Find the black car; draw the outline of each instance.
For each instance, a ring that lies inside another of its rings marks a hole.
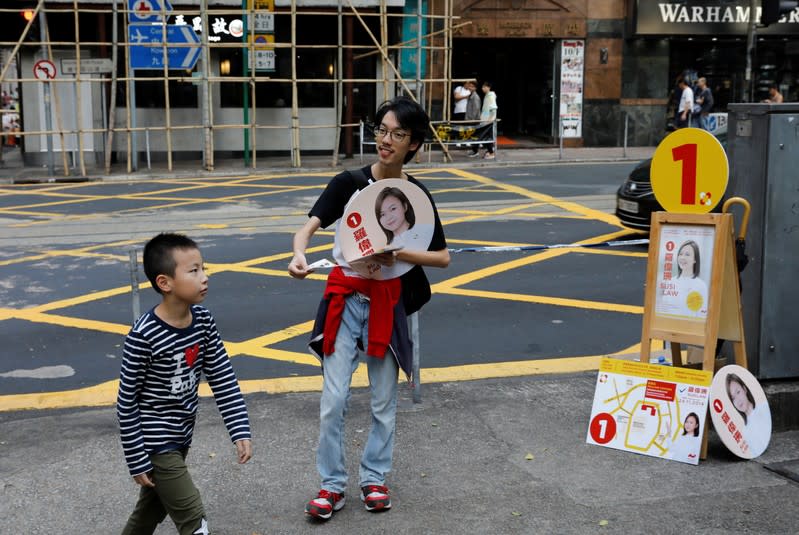
[[[653,192],[650,175],[652,158],[642,161],[632,170],[627,179],[619,188],[617,192],[617,200],[616,215],[624,226],[638,230],[649,231],[652,212],[664,210],[656,199]],[[725,150],[727,144],[726,133],[716,135]],[[720,202],[713,211],[719,211],[721,207]]]

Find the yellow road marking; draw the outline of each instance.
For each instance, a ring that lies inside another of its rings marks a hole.
[[[480,184],[439,190],[480,193],[491,192],[507,192],[532,200],[493,210],[440,210],[458,216],[444,223],[450,225],[491,216],[590,218],[619,226],[615,217],[589,208],[458,169],[415,170],[430,181],[452,181],[460,177]],[[287,178],[293,175],[280,174],[230,178],[226,183],[219,177],[195,181],[157,181],[176,187],[131,194],[102,196],[55,192],[54,188],[37,190],[35,194],[77,198],[30,206],[49,206],[114,199],[141,200],[168,200],[163,196],[169,193],[227,185],[265,189],[221,198],[169,198],[174,203],[124,210],[120,213],[132,213],[187,205],[238,201],[243,198],[322,188],[324,184],[301,186],[250,184],[246,182]],[[456,287],[499,273],[576,251],[594,254],[611,254],[646,257],[645,253],[575,249],[551,250],[448,279],[434,286],[435,292],[495,299],[502,299],[640,314],[642,307],[590,301],[472,290]],[[600,356],[561,358],[423,369],[421,374],[425,382],[433,382],[548,373],[563,373],[597,368]],[[129,287],[121,287],[54,302],[23,310],[0,309],[0,320],[13,318],[124,335],[130,326],[50,314],[45,312],[129,292]],[[93,387],[65,392],[0,397],[0,411],[33,408],[102,405],[113,403],[118,386],[115,380]],[[243,355],[302,365],[318,366],[318,361],[308,354],[277,349],[268,346],[308,333],[313,322],[305,322],[241,342],[224,342],[230,356]],[[321,376],[297,377],[242,381],[244,392],[284,392],[320,390]],[[272,276],[288,276],[286,270],[254,267],[259,264],[291,259],[293,253],[285,252],[235,263],[208,264],[214,272],[246,272]],[[88,252],[95,249],[143,242],[137,239],[70,250],[56,251],[0,262],[4,265],[62,255],[110,258],[123,261],[125,256]],[[58,218],[62,221],[95,218],[106,214],[99,213],[68,216],[57,214],[27,212],[23,214]],[[525,211],[543,206],[554,206],[570,214],[539,214]],[[515,245],[511,243],[471,240],[449,240],[453,243],[484,245]],[[360,367],[353,378],[353,386],[365,386],[368,382],[364,368]],[[623,230],[585,240],[581,243],[595,243],[630,232]],[[331,250],[332,243],[307,249],[309,253]],[[229,228],[223,224],[199,224],[199,228]],[[333,173],[302,174],[329,178]],[[323,280],[327,277],[318,273],[308,278]],[[332,231],[320,231],[319,236],[333,236]],[[202,385],[201,393],[209,396],[207,385]],[[453,176],[431,176],[445,171]],[[72,189],[84,186],[75,184],[62,187]],[[139,288],[147,288],[150,283],[144,282]],[[17,206],[4,209],[8,214]],[[636,350],[637,344],[625,351]]]
[[[423,368],[420,372],[422,384],[494,378],[529,376],[562,373],[571,373],[597,370],[601,359],[604,355],[504,362],[435,368]],[[118,389],[118,379],[86,388],[57,392],[9,395],[0,396],[0,412],[36,409],[70,408],[96,406],[107,406],[115,403]],[[242,392],[248,394],[263,392],[273,394],[296,392],[321,392],[322,380],[321,374],[310,376],[302,376],[240,381]],[[365,367],[362,363],[353,375],[352,386],[358,388],[368,386],[368,377]],[[200,387],[200,396],[205,397],[212,396],[208,384],[202,383]]]
[[[457,288],[450,288],[444,289],[436,287],[435,292],[438,294],[443,294],[476,297],[541,304],[596,310],[637,314],[643,314],[643,306],[628,305],[578,299],[552,297],[480,290]]]

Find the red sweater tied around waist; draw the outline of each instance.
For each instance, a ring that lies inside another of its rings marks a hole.
[[[335,341],[340,325],[345,305],[345,297],[358,292],[370,298],[370,307],[367,354],[374,357],[383,358],[391,341],[393,326],[394,307],[400,299],[402,287],[400,278],[385,280],[377,280],[346,276],[341,267],[335,267],[328,276],[327,283],[324,294],[324,298],[329,300],[328,308],[324,326],[324,336],[323,351],[326,356],[334,353]]]

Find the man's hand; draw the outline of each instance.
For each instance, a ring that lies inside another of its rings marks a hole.
[[[133,477],[134,481],[139,485],[143,487],[147,487],[154,488],[155,485],[150,476],[149,473],[143,473]]]
[[[374,255],[372,258],[378,263],[384,266],[389,267],[393,266],[397,260],[397,251],[392,251]]]
[[[308,270],[307,262],[305,256],[300,254],[295,254],[288,266],[288,271],[290,275],[294,278],[299,279],[303,279],[309,274],[313,272],[313,270]]]
[[[252,447],[250,439],[243,439],[235,442],[237,453],[238,463],[243,464],[250,460],[252,456]]]

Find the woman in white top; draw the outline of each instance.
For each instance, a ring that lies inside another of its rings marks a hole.
[[[685,462],[695,463],[698,458],[700,452],[701,444],[699,429],[700,423],[698,415],[692,411],[685,418],[682,432],[668,449],[668,458]]]
[[[745,423],[744,437],[754,458],[764,452],[769,442],[771,431],[771,418],[767,405],[763,403],[757,404],[750,390],[741,378],[735,374],[730,373],[726,378],[726,385],[727,393],[732,404],[741,415]]]
[[[705,318],[707,314],[708,289],[706,283],[699,277],[700,271],[700,254],[698,245],[693,239],[683,243],[678,250],[676,262],[677,266],[677,276],[672,280],[673,286],[662,293],[662,302],[664,306],[664,312],[685,317]]]

